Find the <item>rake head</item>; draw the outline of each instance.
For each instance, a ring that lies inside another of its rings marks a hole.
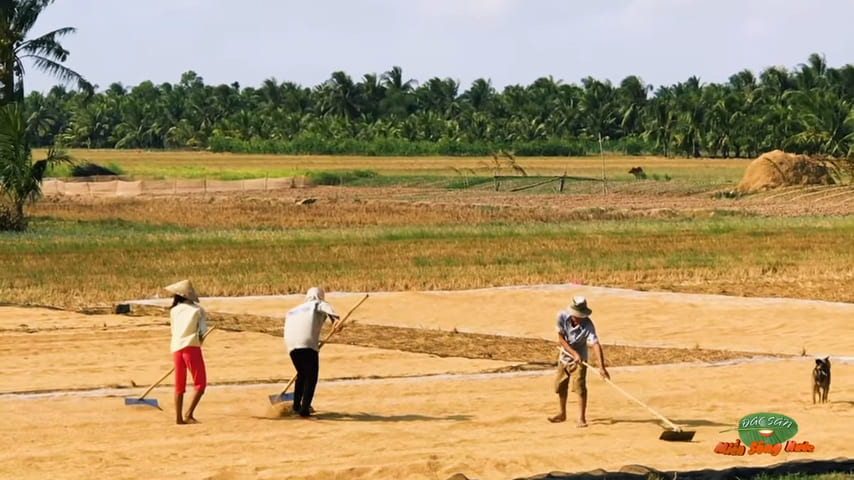
[[[280,393],[269,395],[269,400],[272,405],[288,401],[293,401],[294,397],[294,394],[289,392],[290,393]]]
[[[687,442],[691,442],[696,432],[692,431],[672,430],[666,430],[661,433],[659,439],[666,441]]]
[[[160,408],[156,399],[142,398],[126,398],[124,399],[125,405],[142,405],[151,406],[160,409]]]

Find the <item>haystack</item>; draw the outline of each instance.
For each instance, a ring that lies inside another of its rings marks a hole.
[[[749,164],[742,179],[735,189],[741,192],[745,192],[771,189],[788,186],[807,185],[831,185],[835,183],[826,165],[822,162],[805,155],[799,155],[787,153],[780,150],[774,150],[760,156]]]

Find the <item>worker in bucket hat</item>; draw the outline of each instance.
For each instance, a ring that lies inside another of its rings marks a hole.
[[[319,339],[323,324],[328,319],[333,323],[340,317],[330,304],[325,301],[325,294],[323,289],[319,287],[312,287],[307,292],[303,303],[287,312],[284,327],[284,341],[293,365],[297,372],[294,389],[293,410],[304,418],[310,418],[312,410],[311,406],[319,376]]]
[[[175,370],[174,400],[176,413],[176,424],[182,424],[197,423],[194,413],[206,388],[206,369],[201,348],[206,327],[206,313],[199,303],[199,298],[189,280],[183,280],[165,287],[165,290],[173,294],[173,302],[170,309],[171,341],[171,349]],[[194,394],[186,413],[182,414],[183,402],[188,369],[191,374],[194,386]]]
[[[554,424],[566,421],[566,406],[570,383],[579,400],[579,414],[576,427],[587,427],[586,413],[587,399],[586,376],[586,367],[583,362],[588,362],[588,344],[590,344],[596,354],[600,368],[599,373],[604,378],[611,378],[605,366],[604,354],[591,317],[592,311],[587,304],[587,299],[583,296],[574,296],[571,303],[565,310],[558,313],[557,320],[558,345],[560,349],[555,379],[555,391],[559,397],[559,413],[547,419]]]

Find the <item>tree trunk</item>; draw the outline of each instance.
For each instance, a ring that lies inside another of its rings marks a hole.
[[[15,88],[14,63],[14,57],[9,58],[4,58],[0,67],[0,84],[3,84],[0,88],[0,106],[6,105],[16,101]]]
[[[23,203],[15,202],[13,203],[0,203],[0,231],[24,231],[27,227],[27,221],[23,214]]]
[[[26,230],[27,226],[27,220],[24,214],[24,202],[26,202],[22,199],[15,202],[15,207],[13,221],[13,229],[17,231],[22,231]]]

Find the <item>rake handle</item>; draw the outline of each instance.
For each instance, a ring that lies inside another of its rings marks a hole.
[[[156,387],[175,371],[174,365],[172,368],[146,390],[142,394],[137,400],[142,400]],[[202,341],[215,329],[218,327],[213,326],[204,333],[202,337]]]
[[[337,324],[318,345],[318,351],[332,336],[332,335],[341,330],[344,323],[351,315],[369,296],[369,294],[365,294],[365,296],[353,307],[350,310],[341,321],[337,323]],[[281,390],[280,396],[284,395],[291,386],[292,386],[296,379],[297,375],[291,376],[291,378],[282,391]]]
[[[681,428],[649,406],[640,400],[633,396],[617,385],[613,381],[606,377],[602,377],[604,381],[628,398],[649,410],[650,412],[663,421],[674,430],[681,431]],[[583,360],[582,359],[582,364],[591,369],[595,368]]]

